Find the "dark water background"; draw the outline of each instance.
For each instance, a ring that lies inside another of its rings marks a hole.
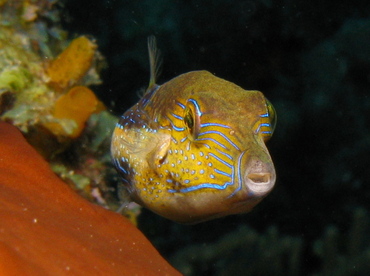
[[[278,174],[276,189],[249,214],[233,216],[193,226],[183,226],[164,219],[145,210],[140,219],[139,227],[167,260],[187,275],[370,275],[370,229],[369,225],[370,195],[369,181],[370,129],[370,1],[322,1],[260,0],[254,1],[196,0],[141,0],[135,1],[67,0],[63,10],[64,27],[76,34],[87,34],[96,38],[100,50],[107,60],[108,68],[102,72],[104,84],[94,89],[102,100],[118,115],[122,113],[139,99],[137,91],[148,84],[149,76],[146,42],[147,36],[155,34],[163,56],[163,70],[158,82],[162,83],[180,74],[193,70],[207,70],[244,88],[260,90],[276,106],[278,122],[274,136],[268,144]]]

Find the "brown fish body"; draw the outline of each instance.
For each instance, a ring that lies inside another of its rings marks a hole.
[[[272,135],[275,123],[275,114],[272,106],[259,91],[247,91],[232,83],[217,77],[206,71],[194,71],[179,76],[160,86],[156,85],[151,86],[141,100],[123,115],[113,134],[111,150],[113,160],[123,179],[123,187],[127,190],[134,201],[165,217],[181,223],[193,223],[233,214],[248,212],[272,190],[276,177],[273,163],[264,142]]]

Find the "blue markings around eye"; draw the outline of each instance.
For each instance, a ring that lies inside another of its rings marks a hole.
[[[229,126],[217,123],[205,123],[200,125],[201,127],[202,129],[202,127],[215,126],[226,128],[231,129],[231,127]]]
[[[179,106],[183,109],[184,109],[187,107],[181,103],[176,101],[176,104]]]
[[[215,143],[225,149],[229,149],[221,143],[215,139],[211,138],[197,138],[198,141],[211,141]],[[204,144],[208,146],[208,148],[210,148],[209,146],[210,145]]]
[[[178,120],[183,120],[183,117],[179,115],[172,113],[170,114],[175,118],[180,119]]]
[[[269,113],[264,113],[266,114],[261,114],[260,117],[264,118],[265,117],[269,117]]]
[[[172,128],[176,131],[181,132],[185,130],[187,128],[183,127],[177,127],[167,115],[166,117],[170,123]],[[174,117],[179,119],[182,120],[182,117],[178,116],[180,115],[172,114]]]
[[[268,123],[261,123],[258,127],[255,132],[258,133],[259,133],[262,127],[266,127],[271,128],[271,125]],[[261,133],[265,133],[267,132],[263,132]],[[270,131],[269,133],[271,133]]]
[[[218,131],[212,130],[213,131],[208,131],[200,133],[198,137],[202,135],[211,134],[215,134],[219,135],[223,138],[236,149],[239,150],[240,150],[238,146],[229,139],[229,137],[228,137],[224,134]]]
[[[192,104],[195,106],[196,110],[200,117],[201,115],[202,117],[202,111],[201,113],[200,107],[198,103],[195,99],[190,98],[189,100],[188,98],[188,102],[194,103]]]
[[[187,128],[184,127],[180,128],[182,127],[177,127],[174,125],[172,125],[173,129],[176,131],[177,131],[181,132],[185,130]]]

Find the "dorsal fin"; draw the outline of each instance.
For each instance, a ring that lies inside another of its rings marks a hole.
[[[147,91],[151,90],[156,84],[157,77],[159,76],[161,69],[162,61],[160,55],[160,51],[157,47],[156,39],[154,35],[148,37],[148,50],[149,54],[150,72],[150,78],[149,85]]]

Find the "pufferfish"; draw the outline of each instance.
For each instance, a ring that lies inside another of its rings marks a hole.
[[[133,201],[164,217],[180,223],[196,223],[232,214],[248,212],[268,194],[274,186],[276,178],[274,166],[265,143],[272,135],[276,124],[276,116],[274,108],[261,92],[245,90],[232,83],[217,77],[207,71],[192,71],[181,75],[161,85],[157,85],[155,80],[158,70],[158,53],[154,37],[148,39],[148,44],[151,74],[149,85],[141,100],[123,114],[116,126],[112,137],[111,148],[111,155],[116,168],[122,177],[119,194],[128,194]]]

